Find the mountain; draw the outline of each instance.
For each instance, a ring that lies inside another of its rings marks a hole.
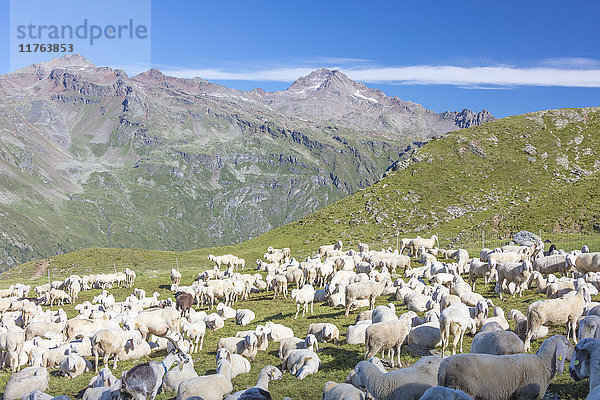
[[[470,124],[483,123],[494,119],[487,111],[438,114],[413,103],[391,97],[353,81],[340,72],[321,69],[297,80],[285,91],[269,93],[259,88],[246,93],[197,78],[183,79],[167,76],[154,68],[130,79],[124,71],[95,65],[80,55],[69,55],[0,76],[0,244],[0,267],[90,246],[125,247],[183,250],[243,241],[300,218],[376,182],[387,168],[429,139]]]

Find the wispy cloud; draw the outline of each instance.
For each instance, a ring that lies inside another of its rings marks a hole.
[[[320,67],[339,69],[352,79],[367,83],[381,83],[407,85],[449,85],[467,88],[488,89],[510,88],[525,86],[586,87],[600,87],[600,61],[583,58],[558,58],[543,60],[533,67],[518,67],[505,65],[485,66],[471,66],[467,67],[447,65],[438,66],[428,65],[400,66],[394,67],[370,66],[370,60],[334,59],[323,59],[321,63],[289,67],[277,67],[252,70],[241,68],[216,68],[194,69],[163,67],[164,74],[187,78],[200,77],[209,80],[239,80],[252,81],[291,82]]]

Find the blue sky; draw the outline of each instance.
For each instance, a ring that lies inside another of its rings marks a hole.
[[[599,31],[600,1],[507,1],[497,2],[463,1],[260,1],[151,1],[151,65],[171,74],[186,77],[198,76],[231,87],[248,90],[258,86],[268,90],[284,90],[295,79],[318,67],[339,68],[349,76],[385,93],[416,102],[436,111],[486,108],[495,115],[503,116],[550,108],[598,106],[600,98],[600,76]],[[110,48],[86,50],[83,54],[96,64],[123,68],[131,74],[148,68],[145,58],[131,59],[133,53]],[[1,0],[5,12],[0,12],[4,28],[0,36],[5,56],[0,67],[2,73],[10,71],[9,18],[9,0]],[[74,6],[63,11],[70,15],[99,3],[87,0],[71,1]],[[43,16],[46,11],[42,5],[31,12]],[[44,1],[51,9],[56,3]],[[136,0],[149,5],[150,0]],[[24,4],[31,0],[14,0]]]

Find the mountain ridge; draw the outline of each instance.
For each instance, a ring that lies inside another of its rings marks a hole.
[[[199,79],[172,78],[153,68],[131,78],[122,70],[96,66],[80,55],[71,55],[34,65],[0,76],[0,121],[2,125],[0,151],[0,212],[3,216],[0,261],[6,266],[32,259],[95,245],[180,250],[242,241],[299,218],[376,182],[400,156],[433,137],[459,128],[452,120],[413,103],[394,98],[349,79],[339,71],[320,70],[293,83],[286,91],[268,93],[258,88],[248,93]],[[321,79],[321,84],[302,95],[299,88],[315,86]],[[311,99],[313,89],[319,89],[317,99]],[[494,118],[483,115],[477,122]]]

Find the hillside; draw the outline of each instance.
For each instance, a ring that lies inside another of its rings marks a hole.
[[[379,246],[395,246],[396,235],[403,236],[439,234],[441,246],[461,246],[461,239],[481,231],[501,233],[524,229],[538,231],[588,234],[599,246],[600,198],[597,191],[600,186],[600,108],[550,110],[511,117],[452,133],[431,141],[410,156],[402,160],[377,183],[306,217],[239,244],[222,248],[208,248],[185,252],[155,252],[143,250],[109,249],[88,249],[52,258],[52,270],[56,272],[76,266],[81,269],[130,265],[151,268],[171,268],[176,261],[194,268],[209,265],[205,258],[210,252],[234,253],[251,260],[261,257],[267,246],[281,247],[290,246],[298,258],[305,257],[321,244],[341,239],[348,245],[356,245],[359,240]],[[8,276],[30,277],[40,267],[38,261],[15,268]]]
[[[439,134],[494,119],[486,110],[476,114],[470,110],[438,114],[412,102],[401,100],[353,81],[340,72],[321,69],[299,79],[286,91],[268,93],[258,88],[246,93],[199,79],[170,78],[154,68],[130,79],[122,70],[96,66],[78,54],[36,64],[0,77],[0,231],[0,270],[22,262],[92,246],[182,250],[238,243],[300,218],[372,184],[406,151]]]

